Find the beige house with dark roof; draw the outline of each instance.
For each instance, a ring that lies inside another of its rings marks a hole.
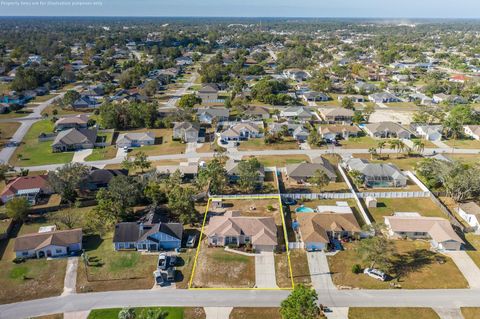
[[[315,163],[302,163],[288,164],[286,167],[286,173],[289,180],[292,180],[298,183],[303,183],[308,182],[308,179],[314,176],[316,171],[319,170],[324,172],[332,182],[336,181],[337,175],[334,167],[329,161],[322,157],[317,157]]]
[[[70,230],[54,231],[41,232],[23,235],[16,238],[14,248],[17,257],[30,258],[56,257],[65,256],[73,252],[79,252],[82,248],[82,229],[74,229]]]
[[[396,213],[392,216],[385,216],[384,219],[388,231],[388,235],[393,238],[402,238],[406,237],[412,239],[430,239],[433,248],[441,250],[460,250],[464,241],[457,235],[449,221],[445,219],[436,217],[424,217],[417,213]]]
[[[328,125],[324,126],[318,126],[318,133],[322,139],[331,141],[335,140],[339,138],[343,139],[348,140],[350,136],[356,137],[361,131],[357,126],[353,125]]]
[[[344,108],[334,108],[332,109],[324,109],[320,111],[322,118],[326,121],[330,123],[351,123],[353,119],[354,113],[352,110]]]
[[[273,217],[249,217],[241,216],[240,211],[227,211],[224,215],[211,217],[205,231],[207,238],[208,244],[212,246],[227,246],[231,245],[238,246],[250,243],[255,251],[273,251],[277,245],[277,227]]]

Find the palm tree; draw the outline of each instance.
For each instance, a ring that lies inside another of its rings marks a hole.
[[[372,147],[373,148],[369,148],[368,151],[369,152],[371,156],[371,160],[373,160],[373,158],[376,154],[377,156],[377,152],[376,148]]]
[[[394,139],[389,142],[390,146],[390,149],[395,150],[396,150],[397,154],[397,159],[398,157],[400,152],[404,151],[406,146],[401,140],[397,139]]]
[[[379,141],[377,145],[377,146],[379,149],[379,154],[381,157],[382,149],[384,149],[386,145],[386,141]]]
[[[416,139],[418,140],[414,140],[413,143],[414,149],[419,153],[423,153],[423,152],[425,148],[425,144],[422,140]]]

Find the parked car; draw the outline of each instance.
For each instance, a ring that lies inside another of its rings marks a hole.
[[[291,206],[289,205],[294,205],[298,202],[295,199],[291,198],[284,198],[283,200],[283,204],[286,205]]]
[[[190,235],[187,240],[186,247],[189,248],[193,248],[195,245],[196,239],[196,235]]]
[[[164,284],[166,283],[163,275],[162,272],[157,270],[158,271],[153,272],[153,273],[155,280],[156,285],[162,286],[166,285]]]
[[[168,268],[168,264],[167,255],[164,253],[163,253],[159,254],[159,255],[157,267],[158,270],[166,270]]]
[[[376,280],[386,281],[387,279],[387,275],[383,272],[377,269],[371,268],[367,268],[364,270],[364,274],[366,274],[373,278],[378,279]]]
[[[173,256],[169,256],[168,261],[168,263],[169,267],[173,267],[177,265],[177,256],[171,255]]]
[[[175,269],[172,267],[171,267],[167,269],[165,273],[166,273],[166,277],[167,281],[174,281],[175,279]]]

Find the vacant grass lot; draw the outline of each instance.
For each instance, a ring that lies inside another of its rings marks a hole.
[[[209,248],[205,241],[202,242],[193,279],[192,287],[201,288],[253,288],[255,284],[255,261],[254,257],[246,256],[233,253],[227,252],[222,248]]]
[[[440,289],[467,288],[467,282],[453,261],[449,258],[439,254],[430,251],[430,244],[424,241],[398,240],[394,242],[398,254],[393,259],[393,270],[388,274],[394,277],[400,268],[405,273],[399,280],[395,279],[391,281],[383,282],[372,278],[362,273],[358,274],[352,273],[351,269],[354,264],[361,264],[364,268],[368,264],[362,263],[361,259],[356,250],[358,246],[358,242],[345,244],[345,250],[340,252],[333,256],[329,256],[328,260],[332,274],[332,279],[337,286],[343,286],[366,289],[389,289],[392,282],[400,284],[402,288],[409,289]]]
[[[368,136],[363,136],[361,137],[352,137],[347,140],[341,140],[340,143],[343,148],[348,149],[361,149],[376,148],[378,144],[379,140],[373,138]]]
[[[38,137],[42,132],[49,133],[53,132],[54,128],[54,124],[49,120],[42,120],[33,124],[27,133],[21,145],[16,150],[10,161],[13,165],[20,166],[31,166],[66,163],[71,162],[74,153],[72,152],[53,153],[51,147],[52,141],[39,142]],[[21,159],[17,156],[21,155]]]
[[[443,142],[448,145],[457,149],[480,149],[480,141],[479,141],[472,139],[462,139],[454,140],[450,139],[452,140],[447,140]]]
[[[281,314],[280,316],[279,308],[234,308],[230,314],[229,319],[251,319],[255,318],[255,319],[259,318],[266,319],[281,319]]]
[[[438,319],[440,318],[433,309],[429,308],[365,308],[357,307],[359,308],[350,308],[348,316],[349,319],[382,319],[386,318],[391,319]]]
[[[0,124],[0,148],[4,146],[4,144],[8,142],[13,136],[17,130],[20,126],[20,123],[16,122],[4,122]]]
[[[264,166],[269,167],[274,167],[272,166],[280,167],[284,167],[288,164],[300,163],[305,161],[306,162],[310,162],[309,158],[305,155],[284,155],[282,156],[255,156]],[[242,158],[245,160],[251,158],[250,156]]]
[[[475,319],[480,318],[480,308],[478,307],[462,307],[461,310],[464,319]]]
[[[142,254],[136,251],[120,251],[118,252],[113,249],[113,234],[108,234],[102,237],[98,236],[93,236],[85,237],[84,247],[90,264],[87,267],[84,262],[80,262],[77,275],[77,292],[104,291],[134,289],[146,289],[150,288],[154,285],[153,272],[156,268],[157,254],[149,255]]]
[[[162,311],[168,313],[167,319],[201,319],[205,318],[205,313],[203,308],[192,308],[170,307],[147,307],[143,308],[135,308],[135,312],[137,317],[142,318],[150,311],[160,312]],[[88,319],[117,319],[122,308],[110,308],[108,309],[95,309],[90,312]]]
[[[300,249],[294,249],[290,251],[290,261],[292,268],[293,276],[293,280],[295,284],[302,284],[307,286],[311,286],[311,280],[310,273],[308,265],[307,256],[305,251]],[[281,288],[291,288],[292,285],[291,280],[290,271],[288,267],[288,262],[287,257],[285,252],[281,254],[275,254],[275,263],[276,269],[277,285]]]
[[[263,150],[282,150],[299,149],[297,142],[293,139],[289,139],[282,142],[273,143],[269,144],[266,144],[263,138],[253,138],[246,141],[240,142],[238,149],[241,151],[247,151],[252,150],[250,151]]]
[[[390,216],[397,212],[416,212],[423,216],[428,217],[440,217],[444,218],[446,217],[440,209],[435,204],[430,198],[397,198],[393,199],[378,199],[378,203],[376,208],[366,208],[375,221],[379,223],[384,223],[384,216]]]

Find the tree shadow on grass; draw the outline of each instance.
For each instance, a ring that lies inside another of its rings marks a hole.
[[[419,271],[423,268],[435,262],[440,263],[446,263],[446,258],[433,252],[426,249],[418,249],[402,254],[396,254],[393,259],[394,259],[391,269],[391,273],[395,275],[394,279],[400,282],[406,277],[410,274]]]

